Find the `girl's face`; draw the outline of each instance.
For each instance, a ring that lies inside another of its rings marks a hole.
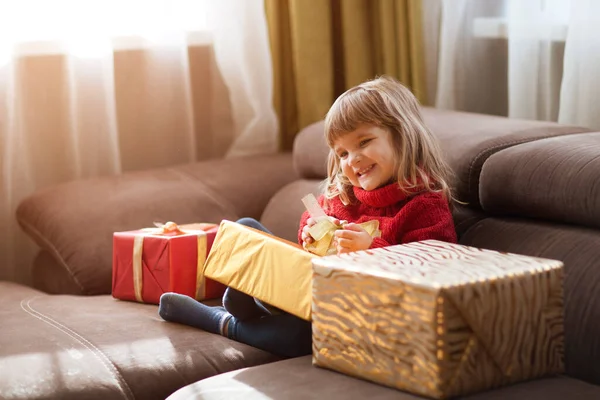
[[[362,124],[355,130],[339,137],[334,143],[333,149],[340,159],[342,172],[349,180],[353,186],[369,191],[383,186],[390,183],[396,179],[396,173],[395,154],[391,134],[388,130],[369,124]]]

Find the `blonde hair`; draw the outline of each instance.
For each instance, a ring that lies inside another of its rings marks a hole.
[[[411,91],[393,78],[383,76],[372,80],[368,81],[350,89],[338,97],[328,112],[325,121],[325,136],[330,149],[328,159],[328,177],[324,183],[324,193],[327,200],[339,196],[344,205],[352,203],[355,199],[351,183],[342,173],[340,160],[333,148],[336,139],[345,134],[354,131],[362,124],[369,124],[388,130],[391,134],[397,161],[397,180],[400,187],[407,195],[413,194],[417,191],[441,192],[450,203],[453,199],[448,181],[452,172],[443,160],[438,142],[423,122],[419,103]]]

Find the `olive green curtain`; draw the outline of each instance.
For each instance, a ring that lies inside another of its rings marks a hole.
[[[274,72],[274,103],[280,124],[282,151],[291,149],[294,137],[300,129],[323,118],[336,97],[350,87],[383,74],[394,76],[410,88],[422,103],[426,103],[421,0],[265,0]]]

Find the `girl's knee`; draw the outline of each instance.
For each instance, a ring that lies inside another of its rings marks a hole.
[[[245,217],[235,221],[239,224],[257,229],[261,229],[262,225],[256,219],[247,217]]]
[[[230,287],[228,287],[223,297],[222,303],[225,310],[235,317],[241,320],[246,320],[263,316],[269,313],[256,303],[254,298],[252,296],[245,294]]]
[[[226,308],[226,304],[232,304],[236,302],[240,301],[240,299],[245,300],[245,296],[246,297],[250,296],[230,287],[227,287],[222,298],[223,304]]]
[[[227,311],[231,313],[231,311],[235,308],[236,302],[236,297],[237,291],[235,291],[228,287],[223,296],[222,300],[222,304],[223,306]]]
[[[247,218],[242,218],[237,221],[236,222],[242,225],[253,228],[260,231],[270,234],[272,233],[258,221],[252,218],[249,218],[245,217]]]

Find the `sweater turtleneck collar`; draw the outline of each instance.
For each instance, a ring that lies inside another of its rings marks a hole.
[[[395,182],[373,190],[367,191],[359,187],[353,187],[354,195],[360,203],[377,208],[386,207],[397,203],[404,200],[408,197],[407,194],[402,191],[398,183]]]

